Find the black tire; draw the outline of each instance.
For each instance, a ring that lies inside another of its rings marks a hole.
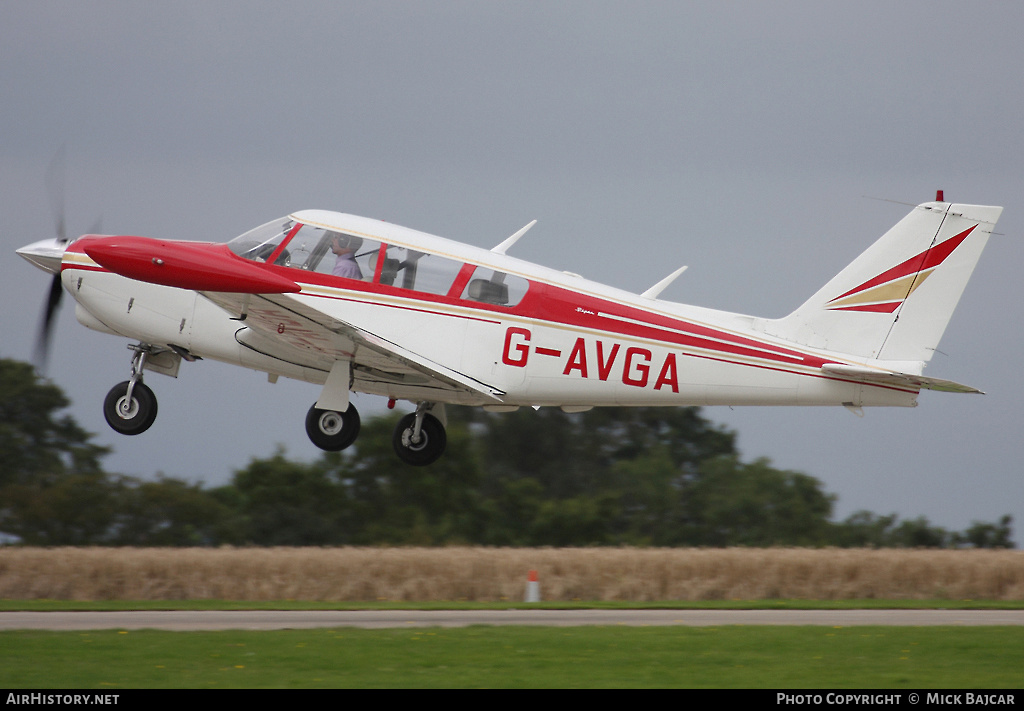
[[[425,414],[422,423],[420,433],[420,442],[414,444],[410,441],[415,422],[415,414],[409,414],[401,419],[395,429],[393,437],[393,446],[397,455],[403,462],[415,466],[425,466],[434,462],[444,453],[446,446],[446,435],[445,428],[437,418],[429,414]]]
[[[360,417],[354,405],[350,404],[346,412],[318,409],[314,404],[307,413],[305,424],[307,434],[310,440],[319,448],[326,451],[341,451],[354,443],[359,434],[361,425]]]
[[[125,381],[113,387],[106,396],[103,407],[104,416],[109,426],[120,434],[131,436],[141,434],[150,428],[157,416],[157,400],[151,389],[141,382],[136,382],[132,392],[131,404],[126,402],[129,381]]]

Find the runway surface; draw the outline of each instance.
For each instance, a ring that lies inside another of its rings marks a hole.
[[[1024,626],[1024,610],[570,610],[511,610],[433,611],[128,611],[102,612],[0,612],[0,630],[29,629],[62,630],[129,629],[154,629],[178,631],[240,629],[263,630],[338,627],[378,628],[415,627],[462,627],[472,625],[512,625],[579,626],[589,625],[668,626],[793,625],[854,626],[872,625],[927,626],[943,625],[960,626],[1002,625]]]

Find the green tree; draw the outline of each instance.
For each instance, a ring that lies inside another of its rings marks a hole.
[[[70,403],[58,387],[40,379],[30,364],[0,358],[0,531],[18,536],[26,542],[40,544],[82,544],[104,539],[114,518],[117,483],[102,471],[100,460],[109,450],[89,442],[91,436],[79,427],[70,416],[59,414]]]
[[[892,530],[898,518],[896,514],[881,516],[865,510],[859,510],[840,523],[834,525],[832,536],[835,545],[842,547],[884,547],[892,545]]]
[[[1013,520],[1010,515],[1005,515],[999,519],[998,523],[972,522],[972,526],[963,533],[955,536],[957,543],[969,545],[978,548],[1013,548],[1014,544],[1011,539],[1012,531],[1011,525]]]
[[[111,536],[111,543],[118,545],[147,546],[201,546],[218,544],[222,542],[237,542],[241,536],[231,528],[235,518],[230,508],[198,484],[189,484],[181,480],[161,476],[155,481],[144,482],[133,479],[123,479],[118,490],[115,524]]]
[[[70,416],[59,412],[70,404],[60,388],[39,378],[30,364],[0,358],[0,531],[19,537],[27,545],[185,545],[212,544],[225,537],[224,525],[232,511],[196,486],[168,478],[146,483],[130,477],[107,474],[102,468],[100,459],[110,451],[89,441],[93,437],[78,426]]]
[[[475,426],[482,445],[482,457],[487,467],[485,482],[509,478],[533,477],[543,486],[546,497],[565,498],[587,494],[612,486],[615,464],[642,458],[656,450],[663,452],[681,477],[692,475],[701,461],[718,455],[734,453],[735,435],[701,418],[698,408],[641,408],[612,407],[593,409],[584,413],[568,414],[557,408],[521,409],[515,412],[498,414],[475,410],[459,413]]]
[[[679,541],[700,545],[721,546],[739,545],[756,546],[785,545],[808,546],[829,544],[830,520],[835,497],[822,491],[820,481],[805,474],[774,469],[766,458],[746,465],[733,455],[705,461],[695,482],[688,488],[686,500],[688,526],[683,529],[684,539]]]
[[[842,522],[834,525],[833,537],[836,545],[846,547],[941,548],[970,546],[981,548],[1013,548],[1011,523],[1013,517],[1005,515],[996,523],[974,522],[965,532],[951,532],[941,527],[932,525],[925,517],[901,521],[895,513],[883,517],[864,510],[854,513]]]
[[[918,548],[940,548],[949,547],[953,540],[953,536],[943,528],[931,525],[925,517],[921,516],[916,519],[903,521],[892,530],[889,545],[893,547]]]
[[[428,545],[441,543],[479,541],[482,534],[480,482],[481,470],[476,444],[467,421],[458,414],[449,418],[447,433],[448,448],[444,456],[429,467],[410,467],[396,458],[392,446],[392,435],[400,414],[392,414],[364,422],[359,439],[351,449],[339,454],[326,454],[321,461],[334,479],[343,485],[352,508],[357,543],[385,542]]]
[[[117,515],[119,482],[103,473],[66,473],[55,480],[32,484],[15,484],[0,489],[0,531],[17,536],[27,545],[83,545],[102,544],[110,542]]]
[[[95,474],[101,472],[100,459],[110,450],[89,442],[91,435],[80,428],[69,415],[58,414],[70,404],[58,386],[40,379],[31,365],[10,359],[0,359],[0,487],[14,484],[45,485],[56,481],[66,474]]]
[[[391,440],[398,414],[368,419],[355,446],[340,453],[325,453],[313,462],[291,461],[281,450],[236,472],[230,485],[210,490],[169,477],[148,481],[105,473],[99,462],[108,450],[90,442],[91,436],[60,411],[69,403],[58,387],[39,379],[28,364],[0,359],[0,530],[36,545],[214,545],[222,543],[270,545],[417,544],[476,543],[490,545],[808,545],[934,547],[946,546],[1013,547],[1009,515],[992,524],[976,522],[964,533],[949,532],[921,518],[906,521],[861,510],[839,524],[831,521],[835,497],[824,492],[820,481],[806,474],[775,469],[766,458],[744,463],[735,450],[735,434],[705,420],[697,408],[601,408],[571,415],[553,407],[495,415],[479,409],[448,407],[447,454],[429,467],[409,467],[394,457]]]
[[[618,493],[619,512],[612,535],[616,543],[640,545],[669,545],[680,539],[680,529],[685,524],[686,476],[675,464],[668,446],[658,445],[630,459],[617,460],[613,463],[611,473],[614,488]]]
[[[309,464],[287,460],[281,450],[268,459],[253,459],[245,469],[236,472],[232,484],[233,491],[218,491],[215,495],[222,502],[233,502],[243,521],[236,530],[243,540],[236,542],[263,545],[318,545],[351,543],[352,532],[348,522],[349,507],[344,489],[319,462]]]

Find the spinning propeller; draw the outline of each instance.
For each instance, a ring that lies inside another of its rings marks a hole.
[[[33,360],[40,370],[45,370],[48,358],[50,341],[56,314],[63,296],[63,290],[59,270],[52,278],[48,296],[44,309],[42,320],[37,337]]]
[[[56,235],[55,239],[41,241],[18,250],[18,254],[42,269],[53,274],[36,341],[33,359],[38,369],[45,370],[48,358],[52,331],[63,295],[60,273],[61,261],[69,240],[66,231],[64,188],[66,169],[65,149],[61,146],[50,165],[46,177],[46,184],[55,221]],[[97,233],[102,228],[99,219],[90,232]]]

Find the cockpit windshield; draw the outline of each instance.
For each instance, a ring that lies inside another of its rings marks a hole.
[[[292,231],[297,224],[289,218],[281,218],[270,222],[251,230],[228,242],[229,248],[241,257],[256,261],[265,261],[271,256],[281,243]]]

